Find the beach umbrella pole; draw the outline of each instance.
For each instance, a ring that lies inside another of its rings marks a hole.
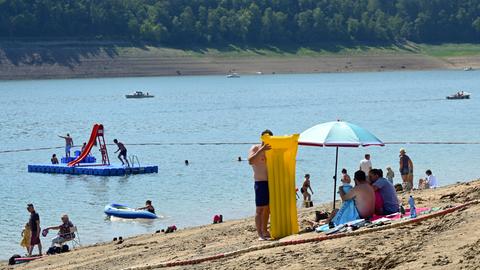
[[[338,168],[338,155],[339,147],[336,147],[336,157],[335,168],[334,185],[334,191],[333,195],[334,193],[333,202],[333,207],[332,212],[335,208],[336,194],[337,172]]]

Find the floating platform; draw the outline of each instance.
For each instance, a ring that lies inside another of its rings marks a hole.
[[[158,173],[158,166],[152,165],[147,165],[130,167],[126,167],[119,165],[86,165],[71,167],[69,167],[65,164],[28,164],[28,172],[35,173],[65,174],[76,175],[86,175],[109,176],[122,176],[132,174],[141,174]]]

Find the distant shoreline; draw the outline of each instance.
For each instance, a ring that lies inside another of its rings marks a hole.
[[[371,47],[367,50],[356,53],[351,47],[345,52],[337,53],[310,51],[306,53],[285,53],[274,51],[249,50],[229,52],[200,52],[158,47],[136,47],[128,44],[118,45],[108,43],[88,42],[62,42],[0,42],[0,80],[58,79],[75,78],[134,77],[205,75],[225,75],[231,72],[236,72],[241,75],[254,74],[277,74],[363,72],[372,72],[402,70],[461,70],[465,67],[480,68],[480,55],[441,57],[432,56],[416,52],[387,50]]]

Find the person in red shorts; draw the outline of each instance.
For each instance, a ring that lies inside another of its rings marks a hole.
[[[27,207],[28,212],[30,212],[30,218],[29,222],[31,231],[31,236],[30,245],[28,251],[28,256],[31,256],[35,245],[38,245],[39,255],[42,255],[42,247],[40,239],[40,219],[38,214],[35,210],[33,204],[28,204]]]

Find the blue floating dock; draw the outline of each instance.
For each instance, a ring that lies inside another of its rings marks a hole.
[[[132,174],[139,174],[158,173],[158,166],[154,165],[147,165],[132,167],[124,167],[120,165],[100,165],[94,166],[90,165],[86,165],[71,167],[69,167],[65,164],[28,164],[28,172],[35,173],[65,174],[78,175],[86,175],[109,176],[122,176]]]

